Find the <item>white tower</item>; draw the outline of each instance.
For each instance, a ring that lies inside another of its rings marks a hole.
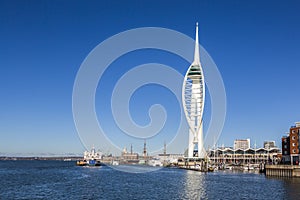
[[[203,142],[203,121],[202,119],[204,107],[205,93],[205,87],[203,71],[200,62],[199,48],[198,37],[198,23],[196,23],[196,35],[194,57],[194,61],[188,69],[184,79],[182,91],[182,98],[184,110],[189,127],[189,135],[188,158],[204,158],[205,152]]]

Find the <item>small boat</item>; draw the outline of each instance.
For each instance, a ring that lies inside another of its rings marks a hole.
[[[148,161],[148,165],[155,167],[162,167],[163,165],[163,163],[158,159],[152,158],[154,159],[152,159]]]
[[[77,161],[76,165],[79,166],[86,166],[87,165],[87,161],[83,160],[78,160],[80,161]]]
[[[119,165],[119,162],[115,160],[113,160],[112,163],[112,165],[116,166]]]
[[[213,166],[209,166],[211,167],[208,167],[208,172],[213,172],[215,168]]]
[[[228,170],[232,170],[234,168],[231,166],[226,166],[225,169]]]

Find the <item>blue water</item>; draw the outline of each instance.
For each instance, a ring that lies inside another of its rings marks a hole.
[[[169,199],[273,199],[300,199],[300,179],[276,178],[268,178],[261,174],[241,173],[224,172],[204,173],[175,169],[170,169],[166,168],[148,173],[128,173],[112,169],[106,166],[98,167],[81,167],[75,166],[75,162],[51,161],[0,161],[0,179],[1,183],[0,192],[0,199]]]

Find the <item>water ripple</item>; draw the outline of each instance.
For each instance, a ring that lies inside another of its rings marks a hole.
[[[1,182],[0,193],[0,199],[123,199],[206,199],[292,199],[297,199],[300,194],[298,189],[300,185],[300,180],[296,179],[285,179],[267,178],[263,175],[257,174],[231,173],[204,173],[175,169],[169,169],[165,168],[160,170],[146,173],[139,173],[133,174],[115,170],[105,166],[98,168],[91,168],[77,167],[74,162],[42,161],[0,161],[0,178]]]

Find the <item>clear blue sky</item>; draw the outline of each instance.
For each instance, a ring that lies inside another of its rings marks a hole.
[[[25,1],[0,1],[0,86],[1,90],[0,107],[0,153],[14,154],[21,152],[28,154],[50,153],[59,154],[66,152],[81,153],[84,149],[77,135],[72,115],[72,90],[77,71],[87,54],[102,41],[115,34],[133,28],[152,26],[174,29],[194,38],[195,21],[200,23],[200,43],[211,55],[218,67],[223,78],[227,95],[227,113],[226,122],[219,143],[231,147],[235,138],[250,138],[252,143],[256,142],[261,147],[264,140],[274,140],[278,143],[281,137],[295,121],[300,121],[300,95],[299,90],[300,82],[300,3],[296,1],[155,1],[84,1]],[[163,57],[141,55],[137,52],[134,59],[139,65]],[[184,75],[185,69],[181,67],[189,64],[179,60],[173,63],[177,70]],[[173,56],[165,53],[166,62],[172,64]],[[139,116],[137,109],[133,109],[133,116]],[[136,94],[137,101],[144,96]],[[143,118],[136,117],[143,125]],[[150,54],[161,55],[156,52],[148,52]],[[157,102],[157,95],[151,100]],[[101,103],[97,107],[101,110]],[[139,146],[135,150],[140,151]],[[141,108],[141,112],[146,112]]]

